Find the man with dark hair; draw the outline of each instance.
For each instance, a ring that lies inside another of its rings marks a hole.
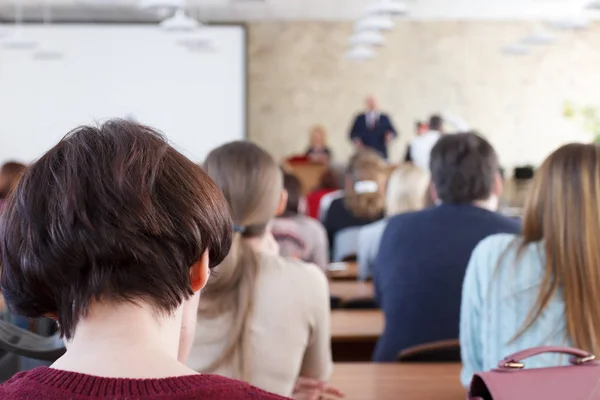
[[[472,251],[480,241],[490,235],[498,233],[520,233],[520,223],[495,213],[502,188],[497,155],[492,147],[486,140],[472,132],[443,136],[431,151],[432,196],[438,205],[422,211],[398,215],[391,218],[384,233],[377,258],[374,279],[378,300],[386,318],[386,328],[377,345],[374,356],[374,361],[394,361],[400,352],[412,346],[442,340],[458,338],[459,316],[463,277]]]
[[[162,135],[148,127],[124,120],[112,120],[99,127],[85,126],[75,129],[27,169],[6,202],[0,219],[1,289],[10,310],[28,317],[48,316],[57,319],[68,351],[49,368],[42,367],[19,375],[0,386],[0,398],[5,399],[187,399],[238,400],[251,398],[280,399],[244,383],[220,377],[200,374],[184,365],[195,331],[199,292],[207,282],[211,270],[225,259],[232,243],[232,222],[227,202],[216,184],[194,163],[170,146]]]

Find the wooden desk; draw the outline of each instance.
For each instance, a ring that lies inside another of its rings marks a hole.
[[[332,281],[329,283],[330,295],[339,298],[343,304],[344,303],[350,300],[361,299],[374,299],[374,288],[372,282],[348,281]]]
[[[366,363],[340,364],[336,363],[330,383],[345,394],[345,400],[465,400],[467,391],[460,385],[459,376],[461,367],[460,363],[435,363],[419,364],[415,363],[393,364],[378,364]]]
[[[328,165],[320,163],[315,163],[308,162],[304,163],[288,163],[288,170],[298,177],[302,184],[303,193],[306,194],[315,189],[318,185],[322,175],[328,168]]]
[[[376,344],[384,329],[384,314],[379,310],[335,310],[331,312],[331,338],[332,354],[334,362],[365,362],[371,360]]]
[[[333,280],[349,280],[356,281],[358,277],[358,264],[355,262],[347,262],[346,265],[347,266],[346,270],[338,271],[327,271],[328,277]]]
[[[385,323],[383,313],[379,310],[335,310],[331,312],[331,333],[332,341],[375,341],[380,337],[383,332]]]

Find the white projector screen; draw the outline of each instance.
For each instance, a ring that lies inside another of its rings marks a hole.
[[[51,26],[29,25],[24,28],[24,37],[38,41],[38,49],[58,50],[65,55],[59,60],[35,59],[33,50],[0,48],[0,162],[11,160],[31,162],[55,144],[70,130],[79,125],[93,123],[116,117],[133,119],[157,128],[167,136],[170,142],[194,161],[201,161],[212,148],[233,140],[244,140],[246,135],[246,32],[242,26],[209,26],[196,33],[175,33],[162,31],[157,26],[143,25],[58,25]],[[180,41],[200,36],[209,39],[211,48],[207,51],[191,50],[183,46]]]

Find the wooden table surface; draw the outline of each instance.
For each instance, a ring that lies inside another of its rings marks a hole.
[[[358,276],[358,264],[355,262],[346,262],[346,269],[341,271],[327,271],[328,277],[332,280],[350,280],[355,281]]]
[[[350,341],[375,341],[380,337],[384,329],[384,318],[383,313],[379,310],[333,310],[331,313],[331,336],[333,341],[339,340]]]
[[[336,363],[330,383],[334,387],[339,389],[346,395],[345,400],[464,400],[466,396],[466,391],[459,382],[461,363],[399,363],[385,364],[363,363]]]
[[[374,299],[374,288],[372,282],[348,281],[330,281],[329,283],[330,295],[339,298],[343,302],[356,299]]]

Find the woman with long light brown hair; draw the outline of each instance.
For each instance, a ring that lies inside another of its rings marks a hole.
[[[384,218],[386,185],[387,175],[385,162],[378,153],[370,149],[361,149],[350,159],[347,169],[344,197],[334,200],[330,205],[323,223],[327,231],[330,245],[334,246],[336,234],[345,229],[363,226]]]
[[[217,184],[223,192],[231,210],[234,234],[231,250],[203,291],[198,318],[198,328],[188,365],[196,370],[244,380],[275,393],[287,396],[297,395],[305,386],[295,384],[299,381],[313,380],[318,387],[328,380],[332,367],[329,326],[329,297],[327,279],[318,266],[278,256],[269,248],[270,225],[273,218],[285,209],[287,197],[282,181],[282,172],[272,157],[258,146],[248,142],[233,142],[213,150],[208,156],[204,165],[205,171]]]
[[[504,357],[516,351],[543,345],[563,345],[576,347],[593,353],[600,351],[600,247],[598,243],[600,236],[600,146],[593,144],[569,144],[560,148],[548,157],[536,173],[525,209],[523,232],[521,236],[496,235],[483,240],[473,252],[466,274],[463,289],[460,336],[463,366],[462,383],[467,386],[474,372],[491,369]],[[527,368],[558,365],[568,362],[567,358],[556,355],[544,355],[527,361]]]

